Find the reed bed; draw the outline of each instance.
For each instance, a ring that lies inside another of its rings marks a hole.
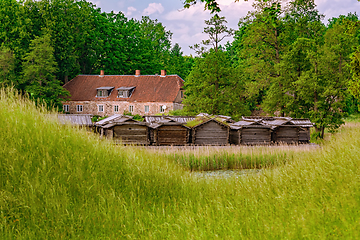
[[[291,161],[264,169],[258,174],[223,179],[194,177],[186,170],[163,155],[151,153],[144,149],[116,147],[106,140],[101,141],[83,130],[57,124],[56,115],[49,114],[43,109],[36,108],[34,104],[11,91],[0,90],[0,137],[2,144],[0,151],[0,239],[360,239],[360,124],[345,127],[319,150],[296,152]]]
[[[150,153],[156,154],[175,162],[186,169],[193,171],[226,170],[227,169],[255,169],[266,168],[281,165],[291,161],[299,155],[305,152],[321,150],[319,145],[280,145],[258,146],[189,146],[179,147],[175,146],[165,147],[146,147],[145,149]]]

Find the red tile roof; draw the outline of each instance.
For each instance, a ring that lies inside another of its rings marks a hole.
[[[79,75],[64,85],[63,87],[70,92],[71,96],[70,100],[73,101],[124,101],[135,102],[133,101],[142,102],[174,102],[177,96],[179,91],[184,85],[184,81],[177,75],[168,75],[164,76],[156,75],[142,75],[138,76],[130,75],[107,75],[103,76],[95,75]],[[117,98],[118,91],[116,89],[122,87],[136,87],[130,98]],[[97,93],[96,89],[100,87],[114,87],[109,97],[96,97]]]

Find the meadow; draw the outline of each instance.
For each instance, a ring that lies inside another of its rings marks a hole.
[[[360,180],[359,173],[360,161],[360,123],[353,122],[331,137],[318,149],[309,151],[275,150],[255,150],[259,164],[248,163],[247,167],[265,168],[260,173],[237,178],[217,179],[193,177],[187,164],[178,164],[187,156],[206,156],[205,152],[175,153],[159,153],[137,148],[114,147],[111,143],[83,130],[59,124],[55,113],[50,114],[43,108],[36,108],[34,104],[10,90],[1,90],[0,97],[0,137],[2,146],[0,152],[0,238],[5,239],[358,239],[360,234]],[[229,159],[241,159],[235,150],[230,155]],[[267,157],[261,157],[261,153],[277,157],[266,161]],[[251,156],[250,150],[243,150],[243,156]]]

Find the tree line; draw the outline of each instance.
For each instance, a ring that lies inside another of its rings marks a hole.
[[[177,74],[185,78],[190,70],[193,61],[192,57],[183,56],[180,46],[176,43],[172,48],[171,39],[172,33],[166,30],[162,23],[143,16],[141,20],[127,19],[122,12],[116,13],[109,13],[103,12],[93,4],[84,0],[27,0],[23,1],[9,0],[0,0],[0,82],[9,85],[29,94],[31,98],[43,100],[49,105],[61,106],[61,100],[69,94],[61,86],[79,74],[98,74],[102,68],[109,74],[115,75],[134,74],[136,69],[141,69],[143,74],[154,74],[165,68],[169,74]]]
[[[101,69],[105,69],[105,73],[114,75],[133,74],[136,69],[141,69],[143,74],[154,74],[165,68],[169,74],[177,74],[185,80],[185,92],[184,109],[174,114],[192,115],[202,112],[232,116],[236,120],[255,111],[262,111],[271,115],[286,116],[298,118],[308,118],[314,123],[319,136],[323,137],[325,129],[336,130],[343,122],[343,118],[346,114],[358,111],[357,100],[360,96],[360,27],[358,15],[352,13],[330,19],[324,24],[324,15],[319,13],[313,0],[301,0],[283,1],[279,0],[255,1],[254,10],[245,17],[239,20],[238,29],[227,29],[225,17],[218,16],[220,9],[215,0],[198,0],[206,3],[206,8],[216,13],[206,23],[204,31],[210,38],[191,47],[198,56],[184,56],[179,45],[171,42],[172,33],[156,20],[144,17],[140,20],[126,18],[123,13],[105,13],[91,3],[84,0],[27,0],[19,2],[15,0],[0,0],[0,82],[6,85],[11,85],[35,99],[41,99],[49,105],[61,107],[61,100],[69,94],[60,86],[79,74],[98,74]],[[193,0],[186,0],[183,7],[189,7],[199,1]],[[227,36],[233,36],[235,41],[224,43]]]
[[[203,111],[218,114],[230,115],[236,118],[248,114],[257,109],[262,109],[266,114],[299,118],[308,118],[314,123],[319,137],[323,137],[325,128],[332,131],[338,128],[343,123],[343,117],[357,110],[357,100],[353,96],[359,97],[358,85],[359,75],[359,48],[360,42],[359,19],[356,14],[350,13],[346,16],[341,16],[329,19],[327,24],[323,23],[324,15],[319,13],[313,0],[295,0],[287,3],[279,0],[255,1],[253,11],[239,21],[239,29],[235,31],[233,42],[223,45],[218,52],[215,48],[205,51],[199,51],[200,57],[195,60],[195,65],[185,84],[186,88],[185,111],[189,113],[194,113]],[[223,19],[217,15],[213,15],[213,19]]]

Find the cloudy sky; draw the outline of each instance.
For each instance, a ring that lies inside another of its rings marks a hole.
[[[132,18],[141,19],[141,16],[148,16],[152,19],[157,19],[169,30],[173,33],[172,39],[172,43],[179,43],[185,55],[194,54],[194,51],[190,50],[189,46],[200,42],[201,40],[206,39],[206,35],[202,33],[205,25],[204,20],[208,20],[211,16],[209,11],[204,11],[204,5],[197,4],[189,9],[183,9],[182,0],[89,0],[105,12],[123,12],[127,18]],[[356,0],[315,0],[318,10],[326,16],[326,20],[332,17],[336,17],[340,15],[345,15],[350,12],[357,12],[360,16],[360,2]],[[252,5],[253,0],[245,1],[241,0],[235,3],[234,0],[218,0],[222,11],[219,15],[225,17],[228,22],[227,26],[236,29],[239,18],[244,17],[248,11],[253,10]]]

